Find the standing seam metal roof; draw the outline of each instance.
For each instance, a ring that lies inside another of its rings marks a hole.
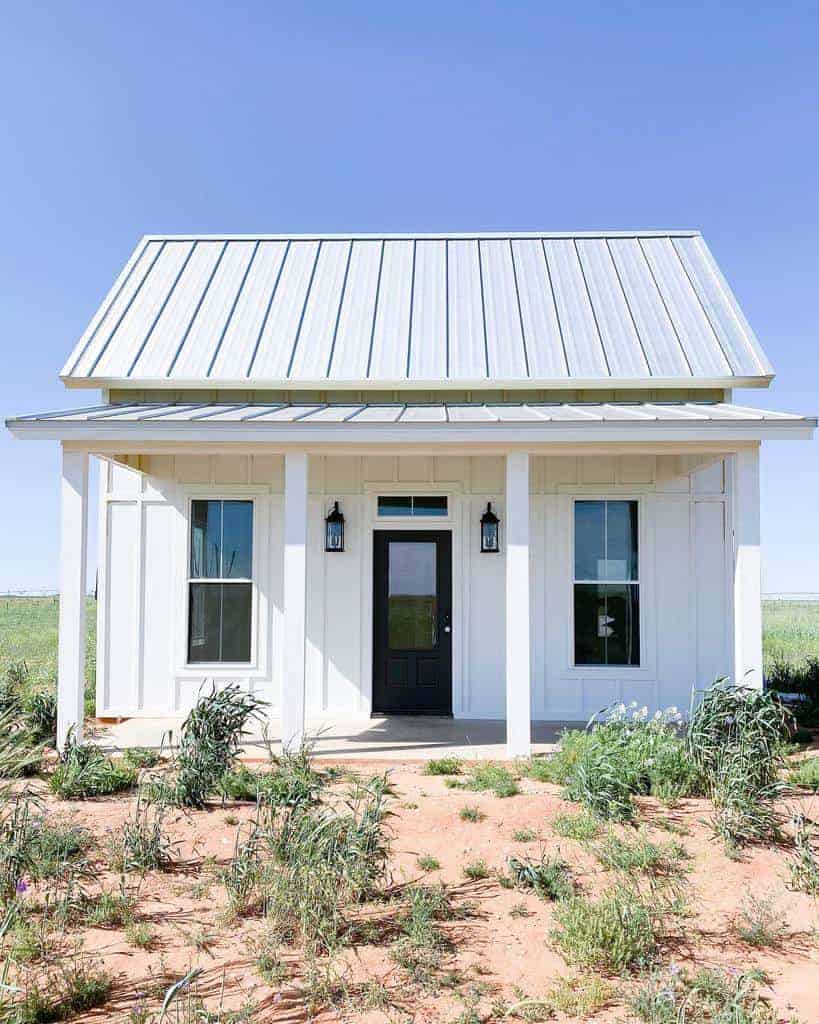
[[[340,236],[146,236],[138,246],[61,372],[67,383],[241,386],[439,386],[673,384],[765,382],[773,371],[701,236],[697,232],[635,233]]]

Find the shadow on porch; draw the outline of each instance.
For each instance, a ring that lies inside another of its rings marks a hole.
[[[473,720],[418,716],[384,717],[307,721],[307,734],[314,740],[316,757],[343,760],[421,761],[447,756],[469,759],[506,759],[506,726],[503,720]],[[91,739],[107,749],[114,750],[138,746],[158,749],[165,735],[165,746],[176,745],[182,720],[179,716],[162,718],[133,718],[111,725],[99,725],[93,728]],[[581,723],[551,722],[532,722],[532,753],[540,754],[555,750],[561,730],[568,727],[581,727]],[[250,761],[267,758],[267,746],[256,728],[243,746],[243,759]],[[280,729],[278,720],[269,720],[268,736],[274,752],[280,751]]]

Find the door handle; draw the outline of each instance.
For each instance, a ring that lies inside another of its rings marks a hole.
[[[447,634],[451,633],[450,617],[449,613],[444,613],[441,618],[442,622],[442,629],[443,633]]]

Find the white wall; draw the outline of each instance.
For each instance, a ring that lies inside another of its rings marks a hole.
[[[652,707],[688,706],[691,687],[730,671],[730,595],[726,549],[725,471],[721,461],[693,473],[685,456],[535,457],[532,463],[532,622],[533,716],[542,719],[582,719],[613,699],[637,700]],[[283,458],[276,456],[188,456],[131,457],[133,469],[105,463],[101,474],[98,711],[99,715],[171,713],[189,708],[203,682],[237,680],[276,705],[281,671]],[[490,499],[503,522],[504,463],[502,457],[340,457],[310,458],[307,645],[307,702],[314,716],[369,714],[372,646],[372,529],[401,525],[375,518],[378,493],[448,493],[451,514],[444,520],[405,523],[408,528],[447,528],[453,531],[453,704],[456,717],[504,717],[504,558],[479,553],[479,518]],[[641,625],[643,656],[640,668],[576,669],[571,664],[572,497],[633,497],[640,502]],[[187,510],[191,497],[252,497],[255,502],[254,568],[256,592],[252,665],[233,672],[186,666]],[[337,498],[346,518],[346,552],[328,556],[323,553],[323,515]]]

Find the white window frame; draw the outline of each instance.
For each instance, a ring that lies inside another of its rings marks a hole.
[[[653,678],[655,673],[653,644],[649,644],[650,631],[654,629],[654,616],[650,615],[646,603],[651,600],[653,589],[650,582],[650,550],[645,495],[631,492],[575,492],[569,495],[566,507],[568,543],[566,547],[568,587],[566,591],[567,623],[565,669],[563,675],[574,678],[590,678],[599,676],[616,679],[626,674],[631,678]],[[639,587],[639,605],[640,663],[636,665],[621,664],[591,665],[576,664],[575,657],[574,587],[576,583],[636,583]],[[575,504],[579,501],[629,501],[637,504],[638,526],[638,580],[579,580],[575,578]]]
[[[259,605],[258,594],[260,566],[259,537],[259,509],[258,492],[214,491],[209,489],[201,492],[190,492],[186,495],[185,508],[185,520],[184,605],[182,645],[184,651],[182,669],[187,673],[210,674],[221,674],[240,673],[245,676],[258,673],[258,623]],[[250,657],[248,661],[191,661],[189,648],[190,626],[190,588],[192,583],[216,584],[221,583],[251,584]],[[190,572],[192,537],[192,505],[194,501],[248,501],[252,504],[251,561],[252,578],[212,578],[192,577]]]

